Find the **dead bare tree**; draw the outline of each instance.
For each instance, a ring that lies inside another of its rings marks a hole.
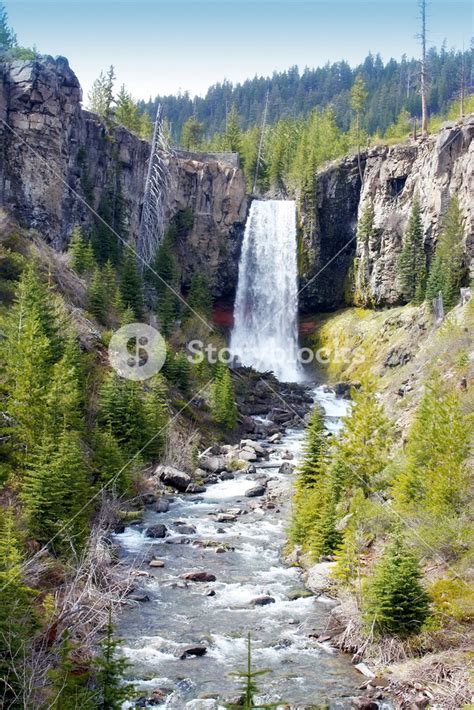
[[[420,88],[421,92],[422,114],[422,135],[425,136],[428,134],[428,122],[427,99],[427,64],[426,57],[427,35],[426,15],[427,5],[427,0],[419,0],[419,4],[421,24],[421,32],[419,36],[421,44],[421,84]]]

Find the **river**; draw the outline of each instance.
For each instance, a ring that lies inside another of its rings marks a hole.
[[[282,474],[276,468],[264,470],[272,477],[264,498],[245,498],[245,491],[255,484],[255,475],[236,474],[235,478],[209,486],[204,494],[176,496],[167,513],[146,512],[143,525],[129,527],[115,538],[126,561],[131,563],[152,553],[164,561],[164,568],[150,570],[141,587],[151,600],[128,607],[121,615],[117,634],[122,638],[122,650],[132,664],[130,675],[139,690],[147,694],[159,687],[173,690],[161,708],[221,708],[211,700],[201,703],[189,702],[199,698],[232,698],[238,695],[239,681],[229,674],[245,666],[247,633],[251,631],[254,668],[270,668],[271,672],[259,678],[263,699],[271,702],[284,701],[297,709],[313,707],[349,708],[363,677],[357,673],[346,656],[335,651],[326,643],[319,643],[308,634],[324,633],[333,601],[327,598],[307,596],[300,569],[286,564],[282,557],[290,515],[292,475]],[[336,433],[349,404],[321,387],[314,389],[315,398],[324,409],[327,429]],[[304,430],[288,430],[270,457],[270,461],[280,461],[282,452],[288,450],[294,455],[293,465],[301,454]],[[145,528],[158,522],[166,524],[171,534],[163,540],[145,538]],[[215,575],[216,581],[207,583],[185,582],[182,575],[192,570],[201,570]],[[180,659],[183,650],[197,644],[206,647],[206,655]],[[177,521],[194,526],[196,533],[184,536],[172,531]],[[234,522],[216,522],[217,513],[241,510]],[[266,594],[276,601],[264,606],[252,606],[252,599]],[[273,507],[265,504],[274,499]],[[216,552],[216,544],[224,551]]]

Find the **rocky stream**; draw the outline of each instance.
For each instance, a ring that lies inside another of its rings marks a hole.
[[[301,568],[286,563],[284,556],[290,513],[293,470],[302,450],[303,428],[283,428],[283,432],[264,437],[272,423],[262,415],[253,417],[261,436],[257,441],[245,440],[237,447],[217,447],[200,458],[206,485],[181,494],[190,481],[180,480],[177,472],[163,467],[160,479],[173,484],[174,492],[148,507],[143,521],[114,536],[124,561],[143,570],[138,593],[136,589],[131,604],[122,615],[117,634],[122,638],[122,651],[132,663],[130,677],[143,696],[139,706],[194,710],[219,710],[227,702],[237,702],[241,682],[230,674],[246,666],[247,634],[251,631],[254,668],[271,669],[258,681],[262,691],[261,702],[281,702],[283,708],[350,708],[364,679],[345,656],[331,646],[328,626],[330,611],[335,601],[324,595],[315,596],[306,589]],[[336,433],[350,403],[320,385],[311,393],[324,411],[328,432]],[[240,470],[221,462],[234,456],[237,448],[239,459],[248,458],[248,464]],[[369,701],[364,707],[390,707]]]

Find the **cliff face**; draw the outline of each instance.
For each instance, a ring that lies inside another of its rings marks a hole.
[[[315,176],[314,190],[301,201],[299,220],[300,303],[302,311],[333,310],[345,302],[380,306],[397,304],[401,299],[396,273],[403,235],[415,194],[419,196],[422,205],[426,254],[430,258],[450,195],[457,193],[465,217],[466,250],[471,260],[474,256],[473,222],[474,120],[472,116],[459,124],[447,124],[439,133],[419,142],[391,147],[376,146],[362,156],[362,184],[355,155],[328,165]],[[124,236],[137,236],[150,145],[120,127],[109,133],[95,115],[81,109],[82,92],[77,79],[64,58],[44,58],[40,61],[16,61],[0,67],[0,117],[10,128],[0,121],[0,206],[10,211],[24,226],[33,228],[56,249],[65,249],[74,224],[92,225],[93,217],[85,202],[98,209],[104,195],[111,196],[115,208],[108,219],[118,229],[118,212],[124,217]],[[168,218],[188,207],[193,211],[193,228],[177,246],[184,288],[196,270],[209,276],[214,296],[231,300],[236,290],[240,249],[248,207],[243,174],[232,156],[179,153],[170,162],[170,189],[166,211]],[[357,219],[370,202],[374,206],[376,232],[368,244],[357,243]]]
[[[124,218],[124,235],[136,236],[140,219],[150,145],[122,128],[116,128],[109,135],[96,116],[81,108],[82,92],[77,79],[64,58],[42,58],[41,61],[17,61],[0,67],[0,117],[10,128],[0,122],[0,205],[8,210],[25,226],[37,230],[45,240],[58,249],[65,249],[74,224],[93,225],[93,216],[85,202],[97,210],[104,194],[112,195]],[[192,208],[194,219],[192,230],[178,247],[184,285],[188,283],[195,269],[208,274],[216,296],[232,296],[236,286],[240,245],[247,211],[247,203],[243,174],[231,159],[224,162],[213,156],[201,160],[187,154],[170,161],[170,196],[167,207],[168,218],[186,208]],[[117,227],[113,213],[112,226]]]
[[[425,238],[425,248],[428,260],[432,254],[451,195],[457,194],[465,219],[466,252],[472,264],[474,257],[474,115],[457,124],[447,122],[440,132],[418,142],[390,147],[382,146],[375,147],[362,156],[363,181],[361,185],[355,156],[333,163],[316,175],[314,195],[303,202],[301,220],[301,264],[302,306],[304,310],[334,308],[346,301],[378,306],[393,305],[400,302],[401,296],[397,276],[397,265],[402,246],[403,237],[415,195],[420,198]],[[375,233],[366,245],[356,239],[357,220],[370,203],[375,211]]]

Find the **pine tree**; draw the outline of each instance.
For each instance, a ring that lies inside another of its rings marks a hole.
[[[384,413],[382,404],[378,400],[372,382],[366,377],[362,382],[360,389],[352,392],[353,403],[349,415],[345,420],[345,425],[341,435],[334,443],[334,458],[344,477],[343,488],[347,491],[361,486],[367,496],[380,486],[380,477],[389,460],[392,438],[391,426]]]
[[[437,516],[457,514],[468,504],[468,479],[469,425],[468,417],[462,411],[459,394],[444,387],[439,376],[435,375],[427,385],[408,436],[404,464],[394,483],[394,491],[395,501],[401,510],[405,510],[410,505],[429,510],[431,514]]]
[[[69,635],[66,631],[60,643],[57,666],[49,672],[49,676],[52,683],[52,694],[48,706],[48,710],[78,710],[95,710],[94,692],[86,686],[90,675],[87,671],[80,669],[74,659],[74,653],[79,651],[78,647],[70,641]]]
[[[178,266],[176,258],[173,252],[174,244],[177,237],[177,229],[176,224],[172,224],[167,231],[159,247],[153,263],[152,272],[153,273],[152,280],[157,296],[157,314],[160,320],[160,324],[164,334],[168,336],[172,325],[178,317],[180,308],[179,300],[176,294],[178,287]]]
[[[271,704],[257,705],[255,697],[260,691],[255,681],[257,677],[272,672],[267,669],[257,670],[253,670],[252,664],[251,635],[249,631],[247,646],[247,667],[243,670],[235,672],[231,674],[243,680],[242,694],[243,698],[243,704],[239,702],[237,705],[233,704],[226,704],[227,710],[239,710],[240,707],[244,710],[270,710],[277,707],[277,704]]]
[[[2,2],[0,5],[0,55],[11,49],[17,47],[17,43],[16,36],[9,24],[6,10]]]
[[[68,252],[71,256],[71,267],[79,274],[85,273],[86,267],[86,249],[87,245],[83,231],[80,226],[76,225],[71,235],[68,248]]]
[[[213,300],[208,279],[205,274],[195,273],[192,278],[188,295],[187,302],[189,309],[185,311],[185,314],[189,315],[191,308],[192,311],[208,317],[212,315]]]
[[[415,198],[410,217],[399,262],[398,271],[403,294],[407,301],[413,301],[418,304],[422,303],[425,297],[426,285],[426,259],[423,244],[423,228],[421,220],[421,207],[418,198]]]
[[[46,411],[43,426],[46,435],[59,436],[63,430],[68,429],[79,431],[84,427],[82,408],[83,401],[81,387],[79,365],[81,357],[74,339],[70,338],[60,361],[53,366],[50,384],[46,396]]]
[[[46,385],[51,365],[51,352],[50,343],[43,331],[37,307],[29,307],[22,283],[20,283],[19,296],[6,323],[6,337],[2,347],[4,363],[4,384],[6,397],[5,410],[13,424],[11,432],[13,438],[12,445],[22,459],[30,454],[40,439],[45,408]]]
[[[360,74],[356,79],[351,89],[351,107],[355,114],[358,165],[360,180],[363,181],[363,178],[360,153],[362,137],[361,127],[362,121],[362,113],[368,97],[368,93],[366,87],[363,77]]]
[[[382,557],[376,565],[372,575],[368,581],[366,592],[367,596],[365,615],[368,623],[378,633],[382,635],[395,635],[401,637],[406,637],[418,633],[429,614],[429,598],[420,581],[421,575],[417,560],[399,530],[385,550]]]
[[[128,129],[128,130],[137,134],[140,134],[141,126],[141,117],[138,108],[131,95],[123,84],[122,84],[116,98],[116,105],[114,115],[116,122]]]
[[[117,656],[117,649],[120,644],[119,640],[114,639],[111,611],[109,609],[109,618],[105,637],[100,645],[100,655],[95,659],[96,677],[96,707],[100,710],[121,710],[123,702],[128,699],[133,692],[133,688],[130,684],[124,685],[122,681],[129,664],[126,658]]]
[[[464,257],[463,241],[464,235],[463,217],[457,196],[455,194],[450,201],[448,209],[444,217],[442,230],[437,243],[433,261],[430,271],[426,291],[426,298],[431,301],[441,292],[445,308],[449,309],[455,305],[459,298],[459,291],[467,272]]]
[[[0,517],[0,696],[7,707],[23,707],[21,677],[17,671],[27,653],[27,649],[31,643],[37,626],[37,621],[33,605],[34,593],[25,583],[22,576],[22,566],[23,557],[16,530],[13,510],[9,507]]]
[[[320,492],[317,485],[320,480],[327,462],[327,441],[325,437],[324,416],[319,406],[314,406],[310,421],[305,431],[305,441],[302,460],[298,470],[294,495],[291,532],[291,539],[294,544],[308,545],[311,533],[314,527],[316,518],[319,513],[319,496]]]
[[[212,403],[212,409],[213,417],[217,424],[226,429],[232,430],[236,426],[238,414],[230,371],[226,365],[218,363],[216,370],[213,386]]]
[[[84,529],[87,511],[82,509],[87,500],[88,477],[78,435],[75,431],[64,430],[59,437],[44,436],[42,441],[31,458],[21,493],[27,516],[29,532],[36,540],[43,544],[51,544],[53,550],[63,552],[73,547],[80,547],[84,539]]]
[[[96,267],[93,273],[92,279],[87,292],[88,311],[101,323],[105,323],[107,303],[105,295],[103,278],[101,270],[97,267]]]
[[[375,225],[375,211],[372,201],[363,210],[357,226],[357,235],[358,249],[360,256],[357,263],[355,301],[356,305],[360,303],[365,304],[368,299],[368,288],[370,272],[370,252],[374,238],[378,234]]]
[[[102,430],[97,428],[93,437],[94,461],[98,482],[101,487],[104,486],[109,490],[116,491],[118,495],[123,495],[129,490],[130,484],[130,467],[126,466],[127,462],[125,457],[117,440],[112,433],[110,429],[106,427]]]
[[[198,121],[195,116],[191,116],[183,125],[180,141],[180,145],[186,150],[199,150],[204,136],[204,125]]]
[[[336,550],[335,558],[337,565],[335,572],[335,576],[342,586],[351,586],[355,583],[358,588],[361,578],[361,555],[366,543],[362,528],[365,519],[366,511],[366,499],[362,489],[357,489],[352,497],[348,515],[350,516],[346,526],[343,532],[342,539],[339,546]]]
[[[120,378],[117,374],[111,372],[103,383],[100,391],[99,420],[112,434],[123,449],[128,452],[135,454],[146,444],[149,438],[149,431],[142,385],[134,381]]]
[[[136,256],[133,249],[129,248],[125,253],[124,262],[122,267],[121,276],[120,290],[123,304],[125,308],[131,307],[138,321],[143,315],[144,303],[143,292],[143,283],[137,267]]]
[[[156,375],[151,383],[151,390],[147,395],[145,401],[145,408],[147,415],[147,421],[149,433],[150,443],[145,450],[146,455],[158,459],[164,454],[166,442],[166,427],[168,419],[166,399],[166,388],[162,375]]]
[[[111,127],[113,115],[113,101],[114,103],[113,89],[115,78],[114,66],[110,66],[106,74],[101,72],[98,78],[94,82],[88,97],[91,111],[98,114],[109,129]]]
[[[232,106],[227,118],[227,126],[224,138],[225,150],[232,152],[240,153],[242,142],[241,130],[239,124],[239,120],[237,111],[235,105]]]

